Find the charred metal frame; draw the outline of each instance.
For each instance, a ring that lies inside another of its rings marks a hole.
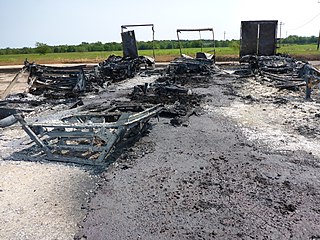
[[[153,58],[155,58],[155,51],[154,36],[155,32],[154,28],[154,24],[134,24],[132,25],[122,25],[121,28],[121,33],[125,32],[124,31],[124,29],[138,27],[151,27],[152,31],[152,38],[153,54]]]
[[[86,77],[83,70],[84,65],[75,66],[67,67],[56,67],[36,64],[27,62],[24,67],[29,71],[29,75],[28,80],[29,90],[31,93],[35,92],[39,92],[41,93],[46,90],[71,92],[72,93],[79,93],[85,91],[86,83]]]
[[[201,37],[201,32],[204,31],[211,31],[212,33],[213,49],[214,47],[213,53],[214,51],[214,60],[215,58],[216,53],[215,51],[215,47],[214,32],[213,28],[200,28],[198,29],[179,29],[175,30],[177,31],[177,36],[179,44],[180,54],[181,56],[182,54],[182,49],[180,40],[179,33],[184,32],[199,32],[201,44],[201,52],[203,48],[202,38]]]
[[[60,119],[58,123],[42,122],[35,121],[29,122],[25,120],[21,115],[16,115],[16,119],[21,123],[23,129],[29,136],[45,153],[50,160],[90,165],[102,165],[104,160],[112,151],[117,143],[125,138],[129,139],[131,134],[136,135],[142,132],[147,128],[149,119],[159,114],[163,108],[160,104],[137,113],[111,113],[107,114],[90,112],[73,115]],[[110,118],[117,118],[116,121],[109,122]],[[73,121],[69,121],[72,117]]]

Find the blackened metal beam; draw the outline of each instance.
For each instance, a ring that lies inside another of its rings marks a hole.
[[[188,31],[188,32],[193,31],[198,31],[196,32],[201,31],[213,31],[213,28],[201,28],[197,29],[177,29],[177,32],[181,32]]]
[[[214,31],[213,28],[199,28],[197,29],[179,29],[175,30],[177,31],[178,44],[179,42],[180,55],[182,55],[182,49],[180,40],[179,33],[184,32],[199,32],[200,37],[200,41],[201,39],[202,41],[200,32],[205,31],[211,31],[212,33],[213,46],[214,50],[213,49],[214,55],[213,53],[214,57],[214,63],[215,61],[215,57],[216,53],[215,48]],[[202,50],[202,43],[201,45],[201,52]]]

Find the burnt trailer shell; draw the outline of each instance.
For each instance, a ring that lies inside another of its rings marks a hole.
[[[154,36],[155,32],[154,28],[154,24],[132,24],[130,25],[122,25],[121,28],[121,32],[123,51],[123,55],[124,57],[128,57],[133,59],[138,57],[139,56],[136,38],[135,39],[135,34],[134,30],[128,31],[123,31],[129,29],[127,28],[146,27],[151,27],[152,33],[152,38],[153,54],[153,58],[155,58],[155,49]]]
[[[132,30],[133,31],[129,31],[123,32],[121,33],[123,49],[123,56],[135,59],[133,58],[138,58],[138,51],[137,44],[134,31]]]
[[[264,20],[262,21],[241,21],[241,28],[240,51],[240,57],[247,55],[270,56],[276,54],[277,42],[277,30],[278,20]]]

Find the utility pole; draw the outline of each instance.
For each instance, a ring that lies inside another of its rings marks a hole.
[[[320,40],[320,30],[319,33],[317,45],[317,49],[319,52]]]
[[[319,51],[320,39],[320,31],[319,29],[319,33],[317,45],[317,51]],[[318,3],[320,3],[320,0],[318,0]]]
[[[280,27],[280,31],[279,42],[279,48],[281,45],[281,38],[282,26],[286,24],[282,22],[279,23]]]
[[[224,40],[226,40],[226,31],[224,31]]]

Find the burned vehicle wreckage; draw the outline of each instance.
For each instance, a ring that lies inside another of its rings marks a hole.
[[[89,91],[88,86],[87,78],[84,72],[84,66],[64,67],[56,67],[41,65],[33,63],[29,63],[26,59],[24,67],[29,73],[28,80],[28,86],[29,84],[28,92],[34,95],[42,95],[42,94],[46,96],[61,95],[61,97],[75,96],[85,91]]]
[[[240,64],[243,64],[240,70],[236,71],[237,74],[247,76],[251,75],[256,77],[254,78],[261,82],[266,82],[279,89],[284,89],[296,91],[303,87],[305,88],[305,99],[311,99],[312,88],[320,82],[320,71],[305,61],[299,61],[285,54],[276,54],[277,42],[277,29],[278,21],[274,20],[270,21],[241,21],[241,28],[240,51]]]
[[[319,239],[320,193],[320,79],[319,62],[308,62],[298,57],[279,53],[276,43],[276,21],[244,21],[242,27],[239,56],[215,56],[214,41],[206,39],[200,49],[201,40],[196,42],[199,49],[175,49],[176,55],[156,56],[144,56],[138,51],[134,32],[126,30],[137,25],[123,25],[122,32],[123,54],[109,55],[93,63],[59,64],[49,65],[29,59],[23,66],[0,67],[1,94],[0,107],[0,167],[2,178],[0,189],[2,220],[1,239],[161,239]],[[211,28],[177,30],[178,39],[186,31],[203,34],[201,30],[214,34]],[[153,29],[153,24],[141,26]],[[194,46],[189,42],[185,46]]]
[[[214,64],[214,59],[211,55],[199,52],[194,59],[184,55],[171,61],[167,67],[155,69],[154,58],[137,55],[136,44],[131,45],[135,40],[133,31],[122,33],[124,48],[123,57],[112,55],[102,62],[95,66],[89,65],[81,65],[62,67],[42,65],[25,61],[23,69],[19,74],[27,73],[27,89],[25,93],[13,94],[7,96],[1,103],[2,108],[1,112],[7,112],[0,121],[1,128],[18,122],[33,142],[32,146],[21,152],[21,158],[43,159],[89,165],[105,165],[116,151],[136,140],[146,132],[151,125],[150,120],[155,117],[163,117],[171,119],[170,123],[174,126],[188,125],[188,118],[192,115],[200,114],[200,104],[203,96],[193,93],[192,88],[194,78],[206,81],[214,74],[220,71]],[[115,90],[108,90],[122,81],[135,77],[140,78],[138,85],[132,85],[132,91],[123,95],[129,100],[125,101],[108,100]],[[153,81],[148,80],[148,76],[152,77]],[[107,99],[101,101],[102,96]],[[124,44],[129,41],[128,47]],[[143,84],[144,78],[148,81]]]
[[[0,127],[5,127],[18,122],[38,148],[30,150],[34,155],[37,150],[46,155],[46,159],[51,160],[92,165],[102,165],[106,163],[108,157],[120,147],[131,141],[135,141],[149,129],[152,117],[162,117],[169,118],[172,126],[188,126],[189,116],[201,114],[201,106],[204,96],[193,91],[193,87],[198,87],[205,83],[210,83],[214,76],[226,76],[230,74],[215,65],[215,50],[210,54],[198,52],[194,58],[183,54],[180,47],[181,56],[173,60],[164,68],[155,68],[154,58],[139,56],[135,39],[134,31],[128,31],[121,34],[123,42],[123,56],[112,55],[97,65],[81,65],[64,67],[48,66],[25,61],[24,68],[17,74],[28,73],[27,80],[28,87],[26,93],[7,96],[1,103],[0,113],[1,113]],[[264,46],[254,46],[262,53],[252,53],[250,46],[246,45],[245,36],[242,42],[240,64],[234,72],[239,78],[253,76],[256,80],[270,84],[280,89],[296,90],[301,87],[306,87],[306,98],[311,98],[312,87],[320,82],[320,71],[305,62],[298,61],[288,56],[275,55],[273,45],[269,55],[261,54],[267,51]],[[140,79],[130,86],[131,90],[118,96],[127,100],[121,102],[117,101],[115,86],[125,80],[136,77]],[[213,33],[213,28],[203,29],[177,29],[177,35],[184,31],[209,31]],[[124,25],[123,29],[137,25]],[[247,27],[248,23],[243,23],[243,28]],[[259,26],[266,22],[257,22]],[[150,81],[149,76],[155,77]],[[154,33],[153,25],[145,24],[151,26]],[[272,21],[272,32],[274,26]],[[213,37],[213,48],[215,49]],[[113,95],[114,99],[109,96]]]
[[[257,80],[266,82],[273,85],[275,87],[280,89],[284,89],[296,91],[300,89],[300,87],[305,87],[305,98],[310,100],[311,96],[312,88],[319,84],[320,80],[320,71],[313,66],[307,62],[299,61],[289,56],[284,55],[264,56],[257,56],[247,55],[240,58],[240,63],[244,63],[241,70],[238,71],[238,74],[246,76],[250,75],[254,75]]]
[[[102,165],[106,163],[105,159],[118,147],[133,139],[137,139],[150,127],[149,120],[156,116],[171,118],[171,124],[175,126],[186,124],[189,116],[200,113],[199,107],[202,97],[192,93],[191,85],[184,82],[182,86],[178,78],[186,75],[201,75],[208,79],[208,74],[213,74],[213,66],[209,66],[208,62],[204,63],[200,60],[196,60],[190,64],[190,59],[180,58],[175,60],[160,74],[155,82],[134,86],[129,96],[131,100],[129,106],[126,102],[111,104],[107,101],[103,102],[100,106],[89,100],[89,105],[83,103],[89,97],[98,94],[95,84],[99,82],[105,83],[110,81],[115,83],[132,76],[127,75],[126,70],[114,71],[110,74],[104,74],[102,79],[100,71],[96,76],[95,71],[106,64],[101,64],[95,69],[90,69],[85,66],[63,67],[53,67],[26,62],[25,67],[28,74],[28,93],[24,95],[19,94],[19,100],[15,101],[18,95],[9,95],[4,102],[7,111],[12,108],[13,112],[1,120],[4,126],[18,121],[22,127],[36,145],[37,149],[32,150],[34,155],[36,151],[43,152],[47,159],[51,160],[91,165]],[[61,103],[69,107],[65,110],[59,112],[45,110],[55,106],[59,107]],[[21,104],[27,105],[29,112],[18,109]],[[129,61],[119,59],[120,68]],[[101,94],[106,94],[108,87],[104,88],[100,87]],[[39,104],[35,104],[33,99],[38,99]],[[141,58],[130,63],[136,62],[141,63]],[[47,103],[46,107],[39,103]],[[33,114],[39,111],[43,114]],[[148,64],[144,60],[142,64]],[[118,57],[110,56],[113,59]],[[61,102],[68,99],[69,101]],[[93,103],[94,107],[90,107]],[[177,70],[182,65],[181,69]]]
[[[155,63],[154,64],[154,59],[150,58],[151,57],[140,56],[136,58],[124,57],[117,56],[113,55],[111,55],[104,61],[100,63],[97,69],[100,78],[105,80],[106,81],[110,80],[111,81],[118,81],[134,77],[140,70],[143,66],[146,70],[149,67],[153,67]]]

